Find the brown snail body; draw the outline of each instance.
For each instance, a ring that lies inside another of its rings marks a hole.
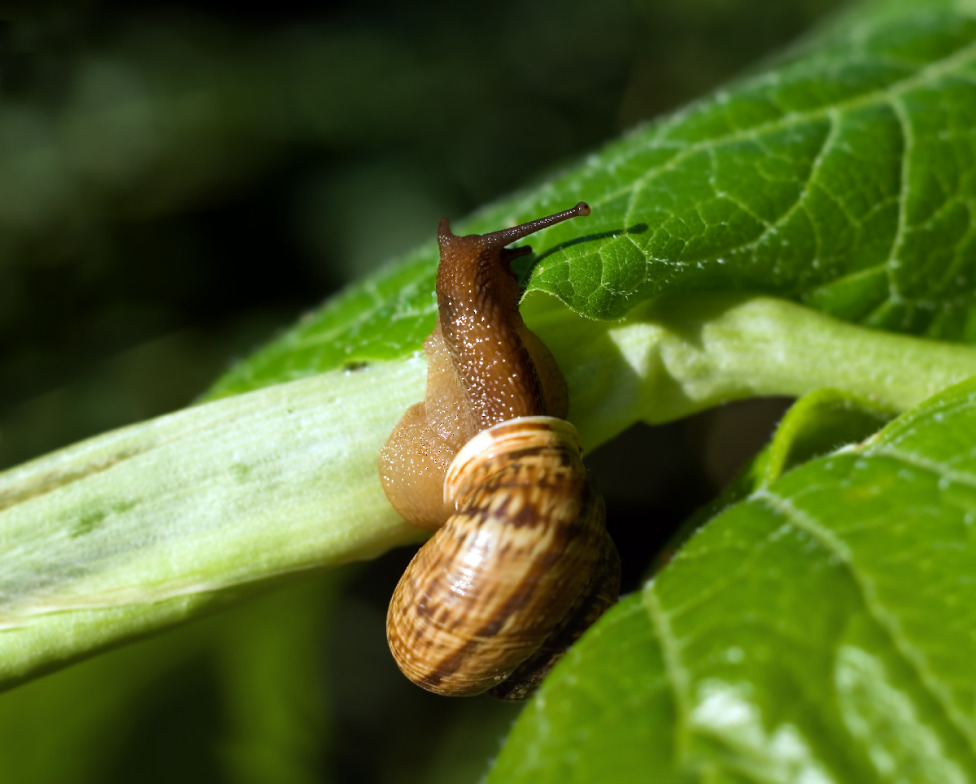
[[[445,218],[439,228],[441,259],[437,282],[439,321],[424,346],[428,357],[428,395],[402,418],[380,456],[380,474],[390,501],[407,520],[437,531],[409,564],[394,593],[386,620],[389,646],[401,670],[418,685],[442,695],[475,695],[491,689],[496,696],[515,700],[527,697],[559,656],[616,598],[619,587],[619,557],[605,529],[603,502],[590,488],[575,428],[563,419],[568,405],[565,384],[548,349],[525,327],[518,310],[518,285],[509,263],[530,249],[506,250],[505,245],[556,222],[590,212],[582,202],[570,210],[511,229],[484,235],[454,237]]]

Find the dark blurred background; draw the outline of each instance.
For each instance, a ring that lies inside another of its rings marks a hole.
[[[309,5],[289,1],[250,7],[221,2],[63,2],[0,4],[0,470],[94,433],[177,409],[191,401],[229,365],[343,286],[431,236],[441,215],[456,218],[515,189],[525,187],[633,126],[694,99],[759,62],[807,29],[840,3],[826,0],[500,1],[484,7],[425,2]],[[374,563],[308,582],[216,618],[106,656],[0,697],[0,767],[12,781],[344,781],[472,781],[497,749],[514,711],[483,698],[463,703],[430,697],[407,685],[390,663],[381,628],[386,599],[409,553],[393,553]],[[668,531],[702,502],[764,441],[783,403],[743,405],[658,429],[638,428],[592,456],[591,464],[606,493],[616,537]],[[627,563],[626,585],[632,590],[654,555]]]

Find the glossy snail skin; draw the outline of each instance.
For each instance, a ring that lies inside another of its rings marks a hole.
[[[438,323],[425,345],[428,361],[427,399],[408,410],[381,453],[379,464],[384,487],[392,504],[410,522],[437,530],[406,569],[391,600],[387,621],[388,642],[399,667],[416,684],[442,695],[474,695],[488,690],[505,699],[521,699],[528,696],[561,653],[611,604],[619,591],[619,557],[605,529],[603,502],[590,488],[575,428],[563,419],[568,405],[565,384],[548,349],[525,326],[518,310],[518,284],[509,262],[531,250],[504,246],[553,223],[590,212],[582,202],[570,210],[497,233],[456,237],[445,218],[438,229],[441,258],[437,279]]]

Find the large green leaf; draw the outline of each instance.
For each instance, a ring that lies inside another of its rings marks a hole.
[[[887,329],[967,342],[976,338],[973,310],[976,294],[976,135],[976,18],[948,2],[905,4],[907,12],[884,14],[884,5],[835,25],[780,64],[687,109],[632,133],[535,190],[497,204],[455,227],[456,232],[486,231],[531,219],[586,199],[594,209],[591,218],[551,228],[533,240],[537,254],[527,291],[554,295],[575,312],[591,319],[615,319],[643,301],[678,292],[747,290],[787,296],[844,319]],[[348,291],[244,363],[216,386],[215,394],[230,394],[360,361],[397,358],[417,349],[434,322],[433,276],[437,257],[433,240],[396,267]]]
[[[976,718],[974,714],[976,633],[976,381],[969,380],[927,402],[861,445],[809,462],[759,490],[708,524],[640,594],[629,597],[597,624],[561,664],[518,723],[489,781],[575,782],[706,781],[966,782],[976,779]]]

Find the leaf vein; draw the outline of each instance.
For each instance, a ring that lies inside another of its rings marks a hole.
[[[674,736],[676,740],[675,757],[676,762],[684,758],[689,748],[690,736],[689,718],[690,714],[689,694],[690,682],[688,675],[680,659],[679,647],[665,613],[661,606],[652,581],[642,592],[642,600],[659,639],[669,683],[675,701],[676,715],[676,726]]]
[[[809,534],[824,547],[826,551],[838,558],[860,592],[864,606],[892,642],[895,649],[923,687],[942,710],[950,724],[964,737],[972,741],[972,735],[967,718],[960,716],[943,688],[931,678],[924,653],[913,646],[902,630],[898,619],[888,612],[879,598],[871,581],[857,568],[849,548],[835,533],[795,506],[791,500],[772,491],[768,488],[761,488],[750,497],[762,502],[772,511],[779,514],[802,530]]]

